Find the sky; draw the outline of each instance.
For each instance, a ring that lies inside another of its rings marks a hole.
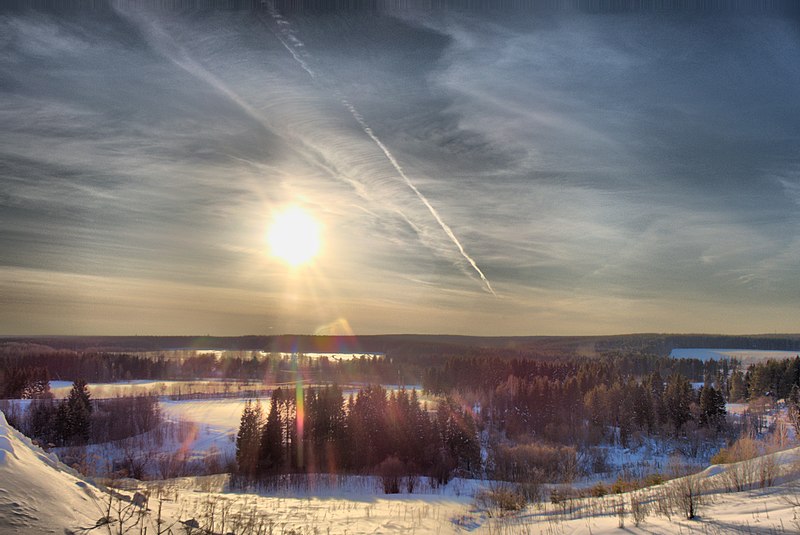
[[[409,4],[381,9],[305,10],[267,3],[243,9],[191,9],[162,2],[96,3],[95,7],[54,10],[0,7],[0,334],[144,334],[431,333],[490,335],[570,335],[645,332],[773,333],[798,331],[800,289],[800,17],[784,11],[675,9],[606,11],[575,6],[555,10],[422,8]],[[292,205],[312,215],[321,228],[321,252],[309,263],[293,268],[271,254],[267,237],[274,216]]]

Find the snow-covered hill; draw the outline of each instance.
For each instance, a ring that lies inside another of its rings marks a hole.
[[[43,533],[64,533],[95,525],[98,519],[103,516],[103,493],[93,485],[84,480],[72,470],[60,463],[54,455],[45,453],[27,438],[8,425],[4,414],[0,411],[0,533],[22,533],[26,534]]]

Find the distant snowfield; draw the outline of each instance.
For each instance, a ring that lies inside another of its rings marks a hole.
[[[704,361],[711,360],[718,360],[735,358],[746,365],[755,362],[771,359],[777,360],[791,358],[800,355],[799,351],[746,350],[748,349],[720,349],[698,348],[681,348],[671,350],[670,357],[678,359],[685,359],[692,358]]]
[[[89,383],[88,387],[93,398],[111,398],[120,396],[143,395],[165,395],[186,394],[196,392],[209,392],[222,393],[228,391],[237,391],[243,389],[250,389],[262,386],[260,382],[211,379],[185,380],[153,380],[145,379],[102,383]],[[56,398],[67,398],[73,383],[70,381],[50,381],[50,390]]]
[[[174,479],[144,484],[133,480],[124,481],[131,490],[151,490],[150,514],[134,505],[130,492],[123,491],[112,500],[115,508],[142,512],[141,518],[135,514],[130,522],[142,522],[125,532],[157,532],[154,514],[158,507],[156,496],[163,496],[164,525],[177,534],[185,531],[179,522],[208,528],[215,533],[249,533],[262,526],[262,533],[335,534],[413,533],[418,535],[459,533],[520,534],[610,535],[625,532],[637,534],[795,534],[800,532],[800,487],[797,473],[800,447],[767,457],[776,467],[776,486],[739,492],[724,492],[726,469],[743,465],[712,466],[693,477],[705,490],[696,520],[686,520],[675,510],[668,516],[656,512],[665,491],[682,483],[681,479],[635,493],[650,511],[636,528],[628,505],[634,493],[576,500],[565,506],[545,502],[528,506],[518,513],[503,516],[491,515],[475,503],[474,493],[488,482],[456,480],[436,494],[385,496],[375,492],[366,478],[346,478],[342,487],[320,485],[326,489],[276,494],[229,491],[226,475]],[[118,532],[113,508],[111,526],[95,525],[104,515],[108,494],[33,445],[28,439],[7,425],[4,415],[0,411],[0,534]],[[625,527],[620,530],[620,517]]]
[[[286,387],[287,383],[273,384],[250,380],[229,380],[208,378],[191,380],[156,380],[146,379],[101,383],[91,383],[87,385],[93,398],[111,398],[120,396],[143,395],[173,396],[180,394],[200,393],[209,394],[228,394],[265,388],[269,389],[281,386]],[[50,381],[50,389],[55,398],[62,399],[68,396],[73,383],[69,381]],[[421,401],[433,402],[432,398],[423,400],[421,385],[405,385],[383,384],[387,391],[403,389],[409,390],[416,389]],[[353,385],[348,389],[343,390],[345,396],[357,392]],[[293,382],[290,386],[295,387]]]

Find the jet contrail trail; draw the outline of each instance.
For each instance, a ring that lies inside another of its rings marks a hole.
[[[402,178],[406,184],[416,195],[426,207],[449,238],[455,244],[463,258],[467,260],[472,267],[478,274],[485,285],[489,292],[496,296],[491,284],[477,264],[466,252],[462,245],[449,226],[442,219],[438,213],[428,200],[408,177],[397,160],[389,150],[375,134],[355,108],[345,99],[341,99],[344,104],[364,131],[382,151],[388,160]]]
[[[452,230],[443,220],[437,211],[422,193],[408,177],[402,167],[389,149],[377,136],[357,109],[335,89],[335,93],[339,97],[341,102],[350,113],[365,133],[383,153],[389,162],[408,187],[414,192],[458,250],[460,254],[470,265],[479,276],[486,288],[492,295],[497,296],[489,281],[475,261],[466,251]],[[317,74],[311,69],[306,60],[308,53],[304,51],[298,51],[296,47],[302,47],[303,43],[294,36],[289,28],[289,23],[280,14],[272,2],[262,1],[278,27],[277,31],[271,27],[269,28],[283,46],[306,73],[314,80],[318,79]]]

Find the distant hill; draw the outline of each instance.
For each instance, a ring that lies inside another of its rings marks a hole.
[[[394,357],[445,357],[451,355],[491,355],[550,359],[568,356],[595,356],[615,352],[648,354],[666,356],[675,348],[695,348],[800,351],[800,334],[747,335],[671,334],[641,334],[598,336],[501,336],[497,337],[401,334],[397,335],[338,336],[293,335],[220,337],[214,336],[76,336],[4,337],[1,346],[82,351],[151,351],[177,349],[253,350],[316,352],[384,353]]]

